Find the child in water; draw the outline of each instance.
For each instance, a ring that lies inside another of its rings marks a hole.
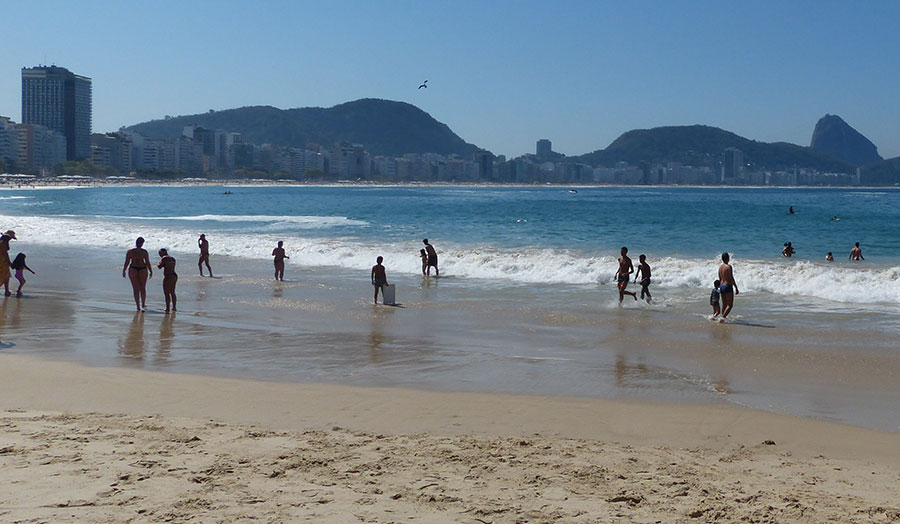
[[[710,295],[710,304],[713,308],[713,314],[712,318],[715,319],[720,313],[720,280],[714,280],[714,287]]]
[[[19,253],[10,266],[15,272],[15,277],[19,282],[19,286],[15,296],[22,297],[22,289],[26,282],[24,275],[24,270],[29,270],[32,274],[36,274],[32,269],[28,267],[25,261],[26,257],[25,253]]]
[[[428,256],[425,249],[420,249],[420,256],[422,263],[422,275],[426,275],[427,266],[428,260]]]

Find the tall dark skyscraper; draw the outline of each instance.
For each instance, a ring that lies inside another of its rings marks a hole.
[[[55,66],[22,68],[22,122],[26,124],[37,124],[62,133],[66,138],[66,160],[91,159],[92,84],[90,78],[74,74],[65,68]]]

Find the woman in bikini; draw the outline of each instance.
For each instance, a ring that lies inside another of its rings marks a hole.
[[[165,297],[166,306],[165,313],[170,313],[170,301],[172,311],[177,311],[175,288],[179,277],[175,271],[176,260],[168,254],[167,250],[163,247],[158,253],[161,259],[157,267],[163,270],[163,281],[162,285]]]
[[[138,311],[146,310],[146,284],[148,279],[152,277],[152,270],[148,252],[142,248],[145,240],[141,237],[136,238],[136,247],[127,251],[122,274],[123,278],[128,275],[132,285],[135,303]]]

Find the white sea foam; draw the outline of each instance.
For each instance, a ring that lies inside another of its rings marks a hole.
[[[27,199],[31,199],[35,197],[29,196],[24,196],[16,195],[14,196],[0,196],[0,200],[14,200]]]
[[[257,223],[275,223],[296,225],[302,227],[306,226],[314,228],[321,227],[346,226],[368,226],[369,222],[336,216],[286,216],[264,215],[228,215],[206,214],[204,215],[161,217],[117,216],[105,215],[99,215],[94,218],[117,220],[141,221],[214,222],[232,223],[236,222]]]
[[[802,261],[771,261],[743,260],[736,256],[734,260],[735,275],[742,293],[765,293],[816,298],[849,303],[885,303],[900,304],[900,267],[817,263]],[[490,247],[460,246],[442,243],[438,246],[442,273],[464,278],[473,278],[524,284],[534,283],[584,285],[612,282],[616,267],[616,258],[612,256],[592,257],[575,251],[541,248],[509,250]],[[214,254],[256,259],[270,259],[273,245],[279,240],[284,240],[290,257],[289,264],[297,266],[334,266],[368,271],[377,255],[384,256],[390,272],[416,274],[421,268],[418,238],[405,244],[333,238],[315,238],[292,234],[269,233],[263,228],[259,234],[206,231]],[[164,246],[175,254],[196,252],[198,230],[189,226],[167,223],[118,222],[70,217],[17,217],[0,215],[1,228],[14,228],[22,241],[48,245],[127,249],[137,236],[144,236],[150,252]],[[716,258],[702,259],[666,257],[652,260],[654,288],[687,289],[711,289],[720,262]]]

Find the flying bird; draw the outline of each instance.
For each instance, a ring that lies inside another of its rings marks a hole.
[[[428,87],[427,84],[428,80],[425,80],[419,87],[418,85],[418,89],[426,88]]]

